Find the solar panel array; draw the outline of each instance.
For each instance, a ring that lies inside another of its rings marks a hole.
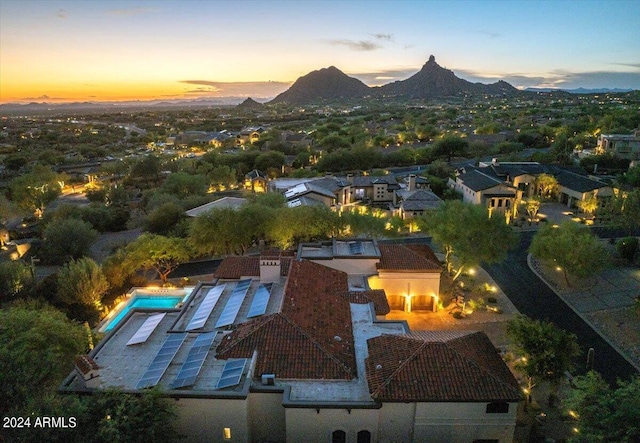
[[[141,378],[136,385],[136,389],[144,389],[144,388],[156,386],[186,338],[187,333],[177,333],[175,334],[169,334],[156,356]]]
[[[267,306],[271,296],[272,282],[267,284],[261,284],[258,288],[256,292],[248,313],[247,318],[255,317],[262,315],[266,312]]]
[[[226,361],[223,371],[219,380],[217,384],[216,389],[220,389],[237,385],[241,379],[247,359],[242,359],[238,360]]]
[[[223,285],[218,285],[210,289],[194,315],[190,321],[186,328],[187,331],[191,331],[203,327],[208,319],[214,307],[218,301],[224,290],[226,285],[222,284]]]
[[[349,243],[349,249],[351,254],[354,255],[362,255],[364,252],[364,248],[362,242],[357,241],[359,242],[353,242]]]
[[[246,279],[238,282],[215,326],[215,329],[233,324],[247,293],[252,280],[250,279]]]
[[[146,342],[149,337],[153,332],[157,326],[162,320],[165,317],[166,313],[158,313],[160,314],[155,314],[148,317],[131,339],[127,342],[127,346]]]
[[[210,348],[216,336],[216,332],[209,332],[201,334],[197,337],[189,351],[188,355],[171,387],[175,389],[190,386],[194,384],[205,360],[208,354]]]

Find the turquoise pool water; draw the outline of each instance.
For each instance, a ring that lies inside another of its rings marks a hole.
[[[147,296],[135,294],[117,315],[112,319],[104,330],[106,332],[114,328],[127,314],[132,308],[152,308],[167,309],[174,308],[188,296],[189,294],[185,296],[161,296],[163,295]]]

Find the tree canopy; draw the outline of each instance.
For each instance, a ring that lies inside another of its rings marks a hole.
[[[41,215],[47,205],[55,200],[60,194],[65,177],[58,174],[53,171],[48,167],[42,166],[35,166],[32,171],[11,180],[9,186],[11,194],[11,200],[21,208],[37,215]]]
[[[640,381],[640,377],[636,376],[630,382],[619,382],[618,389],[612,389],[597,372],[592,371],[583,376],[576,377],[573,381],[574,388],[569,392],[565,405],[576,414],[578,422],[576,428],[578,433],[571,438],[571,442],[579,443],[586,442],[607,442],[630,443],[640,441]]]
[[[529,250],[534,256],[549,266],[558,267],[563,271],[567,285],[570,285],[569,274],[579,278],[583,278],[596,273],[609,264],[608,253],[598,240],[588,229],[571,221],[567,221],[556,227],[547,225],[541,228],[534,236]]]
[[[501,217],[489,217],[485,208],[457,201],[447,201],[436,210],[426,212],[418,221],[420,228],[431,235],[434,241],[443,248],[448,272],[453,270],[453,255],[455,255],[459,264],[458,270],[454,276],[454,280],[462,273],[463,269],[483,262],[488,263],[498,262],[506,258],[507,251],[516,245],[517,236]]]
[[[151,270],[155,270],[163,283],[167,283],[168,275],[181,263],[188,261],[190,257],[190,251],[184,239],[172,237],[166,237],[159,235],[146,233],[142,235],[126,246],[123,267],[131,273],[138,269]]]
[[[0,311],[0,375],[0,390],[2,397],[0,404],[0,415],[5,415],[10,410],[19,411],[33,398],[54,392],[58,385],[72,369],[75,356],[87,349],[87,332],[83,327],[68,320],[63,313],[51,307],[29,303],[17,303]]]
[[[60,264],[72,259],[78,259],[88,254],[92,243],[96,238],[98,234],[89,223],[71,218],[56,220],[48,224],[44,230],[43,253],[44,257],[49,261],[53,263]]]
[[[536,382],[543,381],[549,381],[555,387],[566,371],[570,371],[573,367],[573,359],[581,354],[575,335],[558,328],[551,323],[538,320],[533,320],[523,315],[518,315],[507,323],[507,334],[518,350],[525,358],[519,368],[530,378]]]
[[[102,296],[108,291],[109,285],[101,268],[95,261],[90,258],[83,258],[76,260],[72,260],[61,268],[58,274],[57,284],[58,288],[57,295],[58,300],[67,304],[79,304],[91,306],[100,309]]]
[[[33,283],[33,277],[29,265],[22,261],[6,261],[4,262],[0,262],[0,302],[6,301],[20,296],[28,291],[31,287]]]

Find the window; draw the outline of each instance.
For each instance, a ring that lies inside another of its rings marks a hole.
[[[346,443],[346,435],[345,431],[339,430],[337,430],[332,433],[332,443]]]
[[[498,207],[502,207],[503,204],[503,200],[502,199],[498,199]]]
[[[486,413],[508,413],[509,411],[509,404],[505,402],[493,402],[495,403],[491,403],[487,404],[486,409]]]
[[[223,439],[226,440],[231,440],[231,429],[229,428],[224,428],[223,433]]]
[[[357,443],[370,443],[371,441],[371,433],[367,430],[362,430],[357,433]]]

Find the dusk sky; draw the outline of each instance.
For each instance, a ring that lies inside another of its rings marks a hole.
[[[232,96],[272,97],[286,89],[297,78],[313,70],[333,65],[372,86],[406,78],[419,70],[432,53],[439,64],[467,80],[488,83],[503,79],[517,87],[598,88],[640,88],[640,0],[558,1],[284,1],[54,1],[0,0],[0,102],[40,102],[169,99]]]

